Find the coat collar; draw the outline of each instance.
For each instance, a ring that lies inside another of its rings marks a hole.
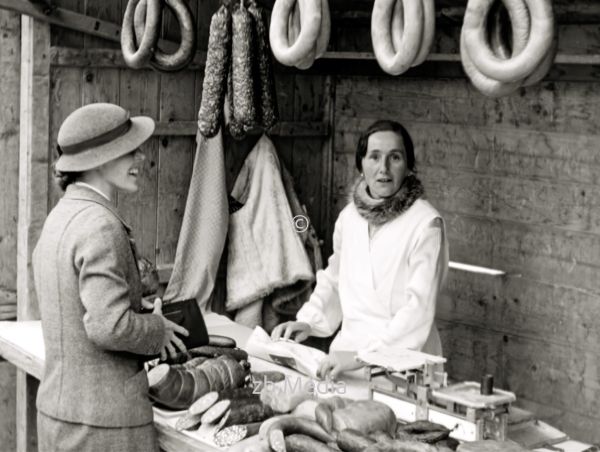
[[[128,234],[131,232],[131,227],[129,226],[118,212],[115,205],[98,193],[84,186],[73,184],[67,186],[65,194],[62,198],[67,199],[78,200],[92,202],[99,204],[103,206],[110,211],[119,219],[126,229]]]
[[[369,223],[376,226],[380,226],[395,219],[409,209],[414,203],[418,199],[424,196],[424,189],[419,179],[413,174],[409,174],[405,178],[398,192],[388,198],[382,199],[375,199],[370,196],[366,182],[364,177],[359,178],[354,184],[351,195],[351,201],[353,201],[359,214]]]

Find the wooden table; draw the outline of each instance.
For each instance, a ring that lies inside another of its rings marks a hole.
[[[42,375],[45,356],[44,345],[40,321],[31,321],[9,322],[0,322],[0,356],[9,361],[22,370],[39,380]],[[225,450],[215,446],[211,439],[213,433],[209,429],[205,430],[177,432],[174,427],[177,417],[170,413],[154,408],[154,420],[161,449],[168,452],[218,452]],[[240,347],[244,349],[248,338],[253,330],[235,323],[225,317],[214,314],[206,314],[205,321],[209,333],[223,335],[234,338]],[[249,360],[253,370],[261,371],[266,370],[278,370],[293,378],[307,379],[308,378],[294,371],[251,356]],[[367,381],[350,378],[347,381],[347,396],[354,398],[368,398],[368,393]],[[35,396],[28,398],[34,409]],[[26,428],[23,432],[31,431]]]
[[[40,379],[42,374],[45,355],[41,326],[41,322],[37,321],[8,322],[4,321],[0,323],[0,356],[35,378]],[[154,408],[154,420],[161,449],[167,452],[219,452],[223,450],[210,441],[211,430],[202,430],[187,432],[177,432],[174,427],[177,417]],[[214,314],[207,314],[205,320],[209,333],[224,335],[234,338],[240,347],[243,349],[252,330],[248,328],[235,323],[225,317]],[[254,370],[278,370],[293,378],[307,378],[296,372],[251,356],[249,360]],[[363,399],[368,397],[368,389],[366,381],[347,378],[347,396],[356,399]],[[561,449],[565,452],[583,452],[590,449],[590,445],[576,441],[570,440],[553,446]],[[539,448],[537,452],[551,452],[557,449]],[[35,402],[35,397],[30,397],[31,403]],[[24,432],[31,431],[25,427]]]

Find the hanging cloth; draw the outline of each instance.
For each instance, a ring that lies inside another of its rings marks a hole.
[[[195,298],[202,310],[206,310],[214,287],[219,263],[224,247],[227,234],[228,220],[228,208],[223,139],[221,129],[213,138],[207,138],[198,132],[197,137],[197,147],[184,216],[178,241],[174,266],[164,297],[165,301],[174,301]]]
[[[227,311],[240,310],[235,320],[250,326],[261,324],[261,312],[263,299],[278,290],[286,294],[285,298],[290,299],[306,289],[306,284],[314,280],[311,264],[304,248],[304,243],[294,227],[293,217],[282,180],[280,166],[274,145],[267,136],[263,135],[247,157],[233,188],[231,195],[244,206],[230,216],[227,273],[227,292],[226,307]]]

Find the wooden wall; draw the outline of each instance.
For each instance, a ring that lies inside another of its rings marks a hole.
[[[202,94],[203,68],[186,70],[173,74],[158,73],[151,70],[134,71],[114,64],[112,68],[104,62],[101,67],[81,67],[76,56],[68,63],[58,63],[51,67],[50,123],[51,153],[54,149],[58,128],[66,116],[77,107],[86,103],[107,101],[117,103],[130,110],[132,114],[146,114],[162,122],[196,120]],[[118,199],[118,205],[126,220],[132,225],[141,254],[161,265],[171,264],[174,259],[180,225],[182,219],[195,149],[195,136],[160,136],[152,139],[144,146],[147,158],[141,178],[141,188],[138,194]],[[274,140],[281,158],[296,180],[299,194],[306,204],[310,216],[318,229],[327,217],[322,205],[322,183],[311,183],[322,180],[324,166],[322,162],[323,138],[291,138],[279,137]],[[283,74],[276,80],[281,117],[285,121],[323,121],[327,85],[325,76],[307,77],[294,74]],[[102,2],[80,2],[73,0],[56,1],[57,6],[71,9],[119,24],[127,2],[123,0],[113,0]],[[118,48],[118,44],[52,26],[52,46],[56,48],[73,48],[83,50],[99,48]],[[217,0],[197,0],[190,2],[198,23],[199,48],[206,51],[210,19],[219,4]],[[238,143],[228,138],[226,161],[228,169],[228,184],[230,188],[245,156],[259,137],[255,136]],[[163,22],[165,38],[177,40],[177,24],[169,13]],[[62,193],[53,185],[50,196],[49,209],[53,206]]]
[[[600,442],[600,294],[600,154],[597,149],[600,138],[600,81],[592,68],[556,67],[543,83],[497,100],[482,97],[462,75],[459,64],[426,64],[402,77],[340,75],[336,83],[333,204],[337,212],[345,205],[348,188],[357,174],[353,163],[358,132],[380,117],[398,120],[406,126],[414,139],[418,169],[430,201],[441,210],[446,221],[452,260],[506,270],[508,276],[499,278],[451,270],[445,294],[439,303],[437,317],[451,379],[478,381],[483,373],[493,373],[497,386],[516,392],[519,405],[536,412],[538,416],[579,439]],[[560,28],[560,53],[596,53],[600,39],[597,25],[563,24]],[[345,50],[369,51],[368,30],[356,25],[337,30],[338,44]],[[437,52],[455,52],[459,28],[445,23],[438,28]]]
[[[600,89],[595,67],[556,66],[545,82],[496,101],[484,98],[469,85],[457,63],[428,63],[401,77],[385,77],[374,63],[354,62],[319,63],[306,73],[279,67],[276,75],[281,118],[288,121],[331,121],[332,137],[276,137],[280,157],[295,178],[297,189],[321,238],[325,240],[324,255],[329,255],[332,226],[346,199],[347,190],[355,175],[353,154],[358,132],[374,120],[386,116],[404,122],[415,139],[418,167],[430,200],[442,211],[447,223],[452,260],[500,268],[510,273],[503,279],[452,271],[437,313],[451,378],[478,380],[482,373],[494,373],[498,385],[517,393],[519,403],[578,439],[600,441],[599,425],[600,383],[598,364],[600,325],[600,288],[595,277],[600,267],[600,202],[599,155],[595,149],[600,133]],[[133,114],[147,114],[159,121],[195,121],[201,96],[202,68],[169,75],[146,70],[133,71],[107,59],[90,62],[83,56],[88,49],[118,49],[117,44],[52,26],[52,49],[75,49],[72,59],[52,59],[50,86],[50,136],[49,157],[52,161],[59,125],[71,111],[87,102],[112,101],[130,109]],[[180,135],[153,137],[145,148],[147,156],[139,194],[120,197],[118,207],[133,227],[142,254],[159,264],[170,264],[173,260],[194,154],[194,137]],[[330,49],[349,51],[370,51],[370,38],[364,19],[335,23]],[[561,24],[561,53],[596,53],[600,36],[596,25]],[[56,5],[119,23],[126,0],[92,1],[59,0]],[[0,287],[14,288],[14,244],[5,238],[16,233],[4,214],[0,220]],[[6,81],[19,78],[2,63],[2,95],[12,95],[15,107],[10,115],[4,102],[0,114],[12,122],[0,122],[0,141],[3,151],[11,139],[6,124],[18,124],[18,85],[5,93]],[[226,160],[229,186],[257,136],[237,144],[228,139]],[[193,0],[201,48],[206,48],[210,17],[218,5],[218,0]],[[457,52],[458,24],[448,20],[438,26],[436,51]],[[0,59],[19,57],[5,55],[6,29],[14,30],[15,17],[9,26],[1,14]],[[10,184],[11,171],[2,161],[0,184]],[[61,194],[52,184],[47,209],[51,209]],[[171,19],[165,19],[164,37],[175,38]],[[16,187],[12,186],[13,201],[0,200],[16,212]]]
[[[20,15],[0,10],[0,97],[1,101],[0,106],[0,227],[0,320],[16,317],[17,240],[18,191],[19,135],[20,52]],[[15,367],[7,362],[0,362],[0,426],[0,450],[15,450],[15,420],[16,411],[15,400]]]

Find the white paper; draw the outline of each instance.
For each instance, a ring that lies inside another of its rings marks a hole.
[[[281,340],[273,341],[263,328],[257,326],[249,338],[246,344],[246,350],[250,355],[287,367],[291,368],[312,378],[317,378],[316,373],[321,362],[327,355],[323,352],[317,349],[300,344],[290,340]]]

